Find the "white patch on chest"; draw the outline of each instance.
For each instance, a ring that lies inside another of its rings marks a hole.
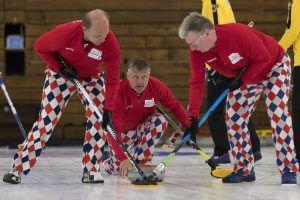
[[[102,52],[100,50],[93,48],[92,48],[88,54],[88,57],[90,57],[94,59],[101,60]]]
[[[233,53],[228,56],[228,57],[231,63],[234,64],[235,64],[242,59],[244,58],[242,57],[241,57],[239,53]]]
[[[144,107],[153,107],[155,104],[154,98],[153,98],[149,100],[145,100],[145,104]]]

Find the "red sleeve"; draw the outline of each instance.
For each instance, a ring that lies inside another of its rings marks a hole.
[[[60,66],[61,68],[62,64],[56,56],[56,52],[57,52],[62,49],[66,46],[68,32],[65,30],[64,25],[59,25],[61,26],[58,26],[52,30],[44,34],[37,39],[34,45],[35,50],[39,55],[46,63],[48,67],[49,67],[55,71],[58,72]]]
[[[266,70],[268,65],[270,65],[271,61],[271,55],[269,51],[265,46],[262,40],[251,30],[246,32],[248,33],[239,35],[239,37],[238,44],[241,49],[243,56],[244,54],[249,61],[250,59],[250,62],[248,68],[242,76],[241,78],[244,83],[257,83],[256,79],[263,77],[259,74],[266,72],[263,70]],[[251,82],[247,82],[247,80],[251,80]]]
[[[112,113],[112,115],[113,123],[117,132],[117,135],[121,142],[123,143],[121,135],[122,118],[123,114],[123,97],[122,86],[120,83],[120,86],[116,95],[116,99],[114,103],[114,109]],[[127,159],[127,158],[123,151],[116,141],[113,138],[110,134],[109,134],[108,138],[109,142],[112,146],[116,154],[120,161]]]
[[[120,86],[117,91],[115,100],[114,104],[114,108],[112,114],[112,119],[118,134],[120,134],[122,127],[122,122],[124,106],[124,102],[123,101],[125,97],[126,93],[125,91],[124,93],[125,87],[124,89],[123,81],[121,81]]]
[[[105,57],[104,59],[106,67],[105,83],[106,91],[105,102],[104,109],[109,109],[107,110],[113,111],[113,105],[115,98],[116,92],[118,87],[120,76],[120,48],[117,40],[114,34],[110,31],[108,42],[105,46]]]
[[[109,134],[108,132],[108,141],[109,143],[112,147],[116,154],[118,158],[121,162],[124,160],[128,159],[122,149],[117,142],[113,137],[110,132]],[[121,138],[118,135],[118,137],[120,140],[122,142]]]
[[[205,82],[205,65],[204,61],[200,58],[199,52],[190,50],[190,70],[191,68],[189,95],[189,116],[193,117],[194,118],[198,118],[199,114],[199,112],[202,102],[204,94]]]
[[[167,88],[167,86],[158,80],[154,79],[156,84],[157,84],[157,87],[154,87],[157,89],[158,99],[158,100],[162,105],[170,110],[176,118],[183,126],[188,127],[191,125],[191,124],[187,115],[183,107],[182,106],[174,96],[171,92],[169,88]]]

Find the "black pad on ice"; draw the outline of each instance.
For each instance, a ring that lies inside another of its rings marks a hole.
[[[135,168],[131,168],[128,172],[127,177],[129,181],[133,184],[141,184],[139,185],[147,184],[142,178]],[[147,166],[142,166],[141,169],[146,175],[148,177],[150,175],[152,175],[153,170],[157,167],[153,165],[145,165]],[[165,170],[163,170],[159,175],[155,177],[152,180],[148,180],[148,182],[162,182],[165,177]]]

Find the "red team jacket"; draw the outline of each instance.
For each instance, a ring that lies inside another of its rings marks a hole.
[[[137,126],[142,123],[150,116],[154,114],[156,110],[156,103],[159,102],[165,107],[169,109],[175,116],[182,125],[186,127],[190,126],[190,122],[187,115],[185,111],[181,105],[176,99],[166,85],[157,79],[150,76],[149,81],[147,86],[141,94],[142,95],[137,95],[136,91],[132,89],[127,79],[122,80],[116,96],[113,115],[113,122],[118,132],[118,136],[121,140],[121,132],[132,130],[136,130]],[[109,137],[110,142],[115,150],[118,157],[121,161],[127,158],[122,151],[111,137]]]
[[[59,69],[62,65],[56,56],[57,54],[63,57],[67,64],[76,71],[80,79],[93,77],[97,77],[97,74],[101,72],[101,63],[105,61],[106,68],[105,83],[106,91],[104,108],[112,111],[114,98],[118,87],[120,71],[120,48],[117,40],[111,29],[109,32],[104,42],[98,46],[91,43],[84,44],[83,39],[82,21],[74,21],[68,23],[56,26],[55,28],[39,37],[35,43],[34,48],[42,59],[46,62],[47,66],[56,72],[59,72]]]
[[[276,40],[271,37],[245,25],[237,23],[231,23],[233,24],[215,25],[215,29],[217,36],[217,41],[214,48],[206,52],[194,51],[190,50],[190,64],[191,70],[190,83],[189,108],[190,116],[197,118],[203,97],[205,84],[205,63],[209,64],[214,69],[229,78],[237,76],[245,65],[249,63],[250,64],[248,68],[241,78],[244,84],[255,84],[265,79],[267,74],[271,71],[272,67],[283,58],[284,52],[283,48],[279,46]]]

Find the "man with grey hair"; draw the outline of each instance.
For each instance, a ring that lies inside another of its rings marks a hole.
[[[155,145],[159,140],[167,127],[167,122],[163,115],[156,112],[156,104],[159,102],[173,113],[176,118],[185,128],[187,132],[191,130],[191,123],[183,108],[170,91],[165,84],[150,75],[150,66],[146,60],[139,58],[131,60],[127,73],[127,78],[121,81],[116,97],[113,114],[113,122],[116,128],[118,136],[123,142],[125,146],[138,164],[143,165],[152,160]],[[124,176],[127,174],[130,163],[127,158],[121,150],[118,151],[117,143],[113,140],[110,140],[109,144],[115,147],[110,149],[110,157],[102,163],[109,174],[119,174],[119,176]]]
[[[208,124],[210,131],[214,144],[214,152],[211,158],[217,164],[223,164],[230,163],[230,155],[229,153],[230,147],[227,136],[227,129],[225,119],[225,115],[226,99],[224,98],[212,113],[208,119]],[[235,20],[234,14],[229,1],[227,0],[202,0],[202,15],[206,17],[214,24],[224,24],[237,22]],[[207,97],[206,95],[207,102],[206,106],[207,108],[211,107],[220,94],[227,88],[228,83],[230,83],[231,79],[224,76],[219,73],[215,70],[211,69],[209,65],[206,65],[207,80],[207,84],[206,88],[207,92]],[[256,131],[251,119],[250,117],[248,125],[253,152],[255,162],[263,157],[260,151],[260,141],[256,133]],[[218,126],[215,125],[217,122]]]
[[[103,183],[104,181],[100,172],[100,164],[106,139],[106,135],[101,128],[101,122],[104,129],[107,123],[111,120],[111,112],[113,109],[113,103],[119,82],[120,64],[120,50],[118,42],[114,34],[109,28],[109,21],[107,13],[100,9],[96,9],[89,12],[84,15],[83,20],[74,21],[57,26],[55,28],[41,36],[36,40],[34,48],[47,65],[46,73],[46,79],[44,83],[41,107],[38,119],[34,124],[22,146],[15,155],[11,170],[3,176],[3,181],[9,183],[16,184],[21,182],[21,173],[28,174],[39,156],[45,144],[48,140],[73,94],[77,94],[85,108],[87,120],[82,162],[83,174],[82,183]],[[73,79],[77,79],[82,83],[93,102],[103,114],[103,120],[102,123],[99,119],[89,107],[82,93],[77,92]],[[105,61],[106,69],[105,83],[106,90],[104,90],[104,78],[100,65]]]
[[[274,144],[276,152],[277,162],[278,167],[281,174],[281,184],[297,184],[296,174],[297,168],[294,149],[293,132],[291,125],[291,119],[288,113],[288,97],[290,82],[290,61],[289,57],[273,38],[245,25],[237,23],[222,25],[214,25],[205,17],[195,12],[191,12],[183,21],[179,28],[179,37],[184,40],[190,47],[190,62],[191,72],[190,83],[189,112],[190,117],[198,117],[199,109],[201,105],[205,86],[205,63],[209,64],[211,67],[227,77],[234,78],[246,67],[246,70],[241,77],[231,86],[227,96],[226,115],[226,122],[231,149],[231,153],[234,159],[233,173],[222,179],[223,183],[229,183],[250,182],[255,181],[254,161],[249,132],[248,127],[249,118],[254,111],[259,99],[260,93],[265,92],[267,111],[271,124]]]

